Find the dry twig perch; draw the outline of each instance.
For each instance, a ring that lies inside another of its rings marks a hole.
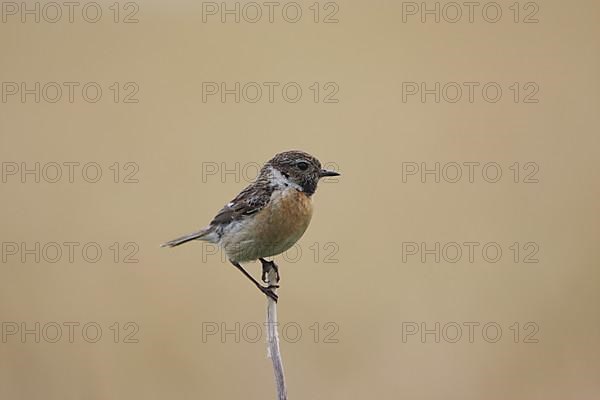
[[[273,367],[277,391],[277,400],[287,400],[287,390],[285,380],[282,360],[279,345],[278,327],[277,306],[277,302],[271,298],[267,296],[267,318],[266,322],[267,332],[267,356],[271,358]],[[274,269],[271,265],[267,272],[266,277],[267,285],[276,285],[278,281],[278,274],[275,267]]]

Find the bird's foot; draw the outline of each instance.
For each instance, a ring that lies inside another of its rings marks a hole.
[[[275,292],[274,289],[280,288],[279,287],[279,285],[270,285],[266,287],[260,285],[260,290],[268,297],[272,299],[276,302],[278,301],[278,296]]]
[[[271,269],[275,269],[274,270],[276,274],[276,280],[277,284],[280,281],[279,268],[275,262],[273,261],[269,261],[263,258],[259,259],[262,264],[262,269],[261,280],[265,283],[269,283],[267,276]]]

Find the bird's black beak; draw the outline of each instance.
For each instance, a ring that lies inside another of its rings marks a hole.
[[[319,176],[320,178],[325,177],[339,176],[340,174],[336,172],[335,171],[322,169],[323,170],[320,170]]]

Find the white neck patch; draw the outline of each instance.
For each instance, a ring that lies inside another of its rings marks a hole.
[[[301,186],[291,181],[286,177],[278,170],[276,168],[270,167],[271,183],[277,187],[282,189],[287,188],[293,188],[303,192],[303,190]]]

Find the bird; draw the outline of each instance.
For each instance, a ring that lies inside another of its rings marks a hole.
[[[262,281],[267,285],[267,274],[270,269],[275,269],[277,284],[279,280],[279,268],[274,262],[265,259],[286,252],[302,237],[309,225],[313,214],[312,197],[316,191],[318,183],[322,178],[341,175],[336,171],[324,169],[317,158],[303,151],[292,150],[279,153],[262,166],[256,179],[221,209],[207,226],[197,231],[163,243],[160,247],[174,247],[196,240],[212,243],[224,250],[228,260],[264,294],[277,302],[278,297],[274,290],[280,286],[271,284],[264,286],[242,267],[242,263],[259,260],[262,265]]]

